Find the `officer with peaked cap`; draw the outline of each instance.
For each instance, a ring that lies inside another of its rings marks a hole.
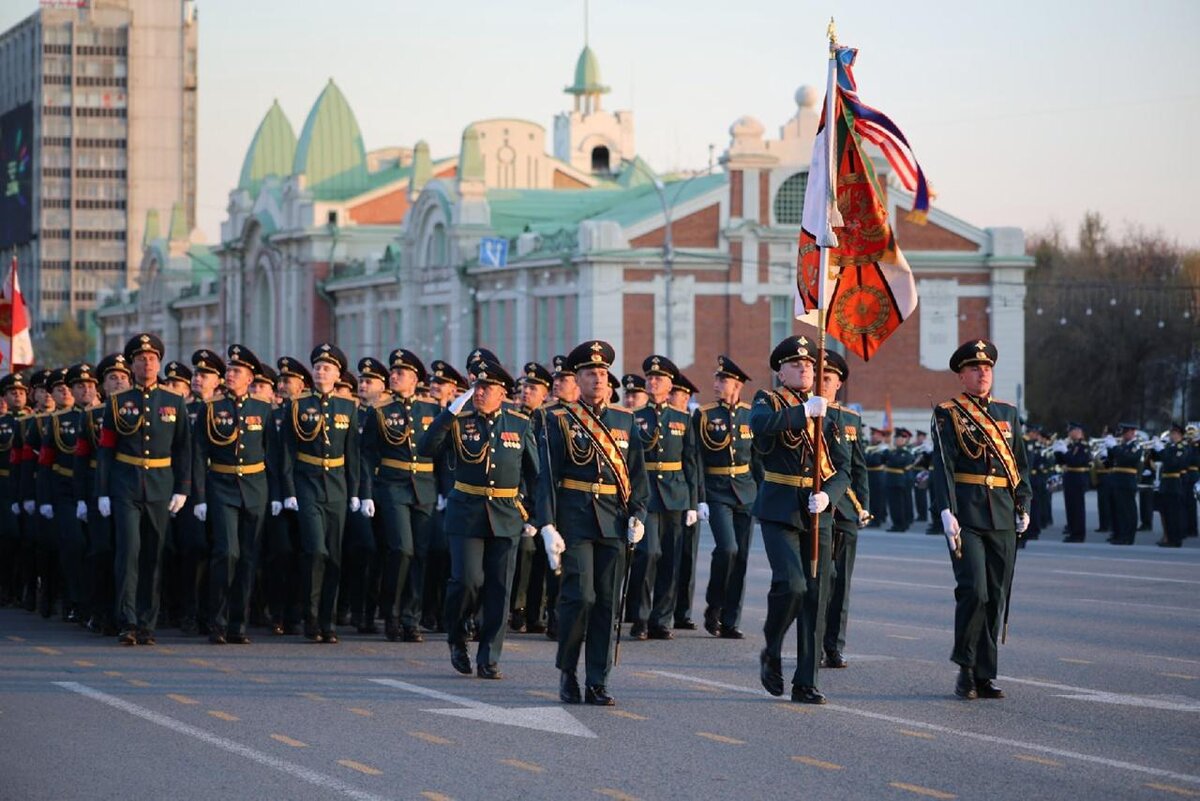
[[[19,429],[20,419],[25,416],[27,388],[20,373],[13,373],[0,378],[0,392],[5,398],[7,409],[0,416],[0,606],[20,602],[23,589],[21,573],[21,544],[19,514],[19,498],[13,473],[19,473],[19,459],[21,444]]]
[[[645,404],[648,398],[645,387],[645,378],[637,374],[625,374],[620,381],[625,393],[623,403],[626,408],[636,409]]]
[[[540,538],[522,538],[519,546],[510,605],[510,627],[514,632],[523,633],[527,631],[528,617],[540,622],[542,609],[533,607],[528,615],[526,611],[531,581],[541,584],[545,581],[545,557],[538,558]],[[552,373],[537,362],[527,362],[524,366],[522,376],[519,381],[519,410],[531,417],[534,426],[535,440],[541,449],[541,427],[544,420],[542,409],[553,382]],[[543,595],[543,586],[537,586],[533,595],[539,602]]]
[[[677,630],[697,630],[697,625],[691,618],[691,607],[695,590],[695,575],[699,552],[698,508],[697,515],[688,516],[682,529],[680,553],[676,569],[676,590],[673,628]],[[691,416],[690,402],[699,391],[693,382],[680,371],[674,378],[668,401],[673,408]],[[699,487],[704,481],[699,469],[698,449],[693,447],[692,456],[697,462],[695,468],[699,499]],[[619,383],[612,377],[613,382],[619,387]]]
[[[1059,440],[1052,447],[1056,463],[1063,471],[1063,496],[1067,519],[1066,523],[1067,533],[1063,542],[1084,542],[1086,535],[1085,494],[1090,485],[1090,473],[1092,458],[1090,445],[1086,438],[1084,425],[1070,421],[1067,425],[1068,433],[1066,440]]]
[[[1136,535],[1137,519],[1136,501],[1138,477],[1143,456],[1143,448],[1137,438],[1138,426],[1130,422],[1119,423],[1120,440],[1115,443],[1106,442],[1100,452],[1101,458],[1107,461],[1111,469],[1109,481],[1112,510],[1112,535],[1108,542],[1118,544],[1133,544]]]
[[[276,360],[277,371],[276,390],[283,402],[272,409],[268,429],[267,469],[270,503],[270,515],[266,523],[266,560],[264,582],[271,615],[271,630],[274,635],[298,634],[303,617],[301,597],[303,586],[300,533],[296,512],[283,509],[282,461],[284,452],[282,439],[285,426],[291,423],[291,403],[305,393],[312,385],[312,376],[306,367],[294,357],[284,356]]]

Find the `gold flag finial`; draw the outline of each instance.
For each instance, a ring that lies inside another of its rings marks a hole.
[[[831,54],[835,51],[837,42],[836,29],[836,25],[833,17],[831,15],[827,30],[827,34],[829,41]]]

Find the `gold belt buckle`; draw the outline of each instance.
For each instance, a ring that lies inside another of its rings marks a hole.
[[[995,479],[994,476],[989,474],[985,479],[985,484],[989,489],[993,487]]]
[[[592,483],[592,492],[597,495],[599,494],[603,485],[599,483]]]
[[[236,467],[236,474],[238,477],[242,477],[243,473],[243,469],[240,465]]]
[[[486,490],[486,496],[488,499],[492,499],[494,495],[494,487],[489,486]]]

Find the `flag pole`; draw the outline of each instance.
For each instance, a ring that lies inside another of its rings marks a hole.
[[[12,316],[14,304],[12,298],[8,298],[9,306],[9,323],[7,327],[8,353],[8,369],[10,377],[13,373],[13,325]],[[8,278],[8,282],[10,286],[15,279],[12,273],[15,271],[17,262],[17,254],[15,244],[12,250],[12,257],[10,261],[10,274]],[[16,291],[9,290],[14,296]]]
[[[836,147],[837,128],[834,116],[836,109],[836,29],[834,20],[831,16],[827,31],[829,42],[829,52],[825,114],[826,173],[829,177],[827,203],[830,208],[836,208],[836,192],[832,182],[837,168],[832,163]],[[817,319],[818,339],[818,351],[814,377],[813,394],[820,394],[825,362],[827,314],[827,289],[829,265],[829,248],[823,245],[819,250]],[[823,417],[814,420],[813,444],[814,458],[813,483],[813,494],[821,492],[822,482],[821,467],[824,454]],[[815,580],[818,574],[820,513],[813,513],[811,519],[810,546],[810,574]]]

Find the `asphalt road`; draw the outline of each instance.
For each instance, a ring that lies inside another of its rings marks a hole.
[[[526,799],[559,798],[670,799],[891,798],[895,799],[1200,798],[1200,548],[1193,539],[1182,549],[1061,544],[1057,535],[1031,544],[1018,558],[1009,642],[1000,651],[1005,700],[964,702],[953,696],[951,575],[942,538],[870,531],[861,536],[852,600],[847,669],[822,671],[819,684],[831,702],[825,707],[802,706],[766,695],[758,684],[756,659],[770,571],[756,540],[740,643],[683,631],[674,642],[626,642],[611,681],[615,709],[558,705],[552,643],[540,635],[509,635],[502,661],[505,681],[487,682],[453,673],[444,641],[402,645],[350,634],[336,647],[252,632],[253,645],[216,647],[164,631],[157,647],[125,648],[62,623],[10,609],[0,610],[0,794],[1,799]],[[708,570],[705,549],[697,591],[701,598]]]

